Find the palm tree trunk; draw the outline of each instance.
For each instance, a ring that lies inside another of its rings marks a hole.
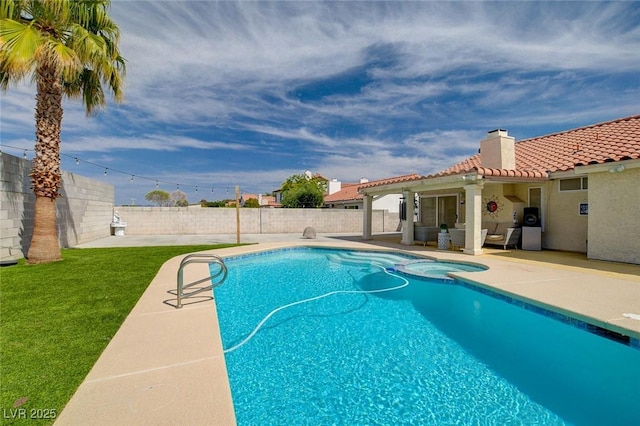
[[[61,254],[56,226],[56,204],[55,200],[47,197],[36,196],[34,222],[34,229],[30,247],[27,256],[28,263],[32,264],[41,263],[46,263],[61,260]]]
[[[60,137],[63,111],[62,106],[62,100],[63,86],[55,65],[41,60],[36,70],[37,91],[36,100],[36,138],[35,155],[30,176],[32,181],[32,185],[36,198],[34,214],[34,230],[30,247],[27,255],[28,263],[46,263],[61,260],[61,254],[57,232],[56,219],[56,200],[61,183],[60,160]]]

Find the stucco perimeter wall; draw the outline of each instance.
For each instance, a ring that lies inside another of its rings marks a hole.
[[[640,264],[640,168],[630,168],[621,173],[614,173],[602,172],[589,174],[589,204],[588,247],[587,256],[591,259],[609,260],[629,263]]]
[[[110,235],[109,224],[112,218],[112,211],[114,200],[114,186],[63,171],[61,194],[56,203],[58,235],[62,248],[90,241]],[[33,232],[33,220],[35,197],[32,190],[29,175],[31,167],[31,161],[0,152],[0,247],[2,260],[16,259],[24,257],[28,250]]]
[[[127,223],[126,235],[192,235],[236,233],[236,208],[206,208],[192,207],[188,208],[170,207],[135,207],[123,206],[117,208],[122,220]],[[274,209],[242,208],[238,210],[240,215],[240,233],[246,234],[297,233],[301,235],[306,226],[310,226],[320,233],[362,233],[363,221],[362,210],[338,209]],[[375,209],[372,213],[373,232],[393,232],[398,231],[399,222],[397,214]]]

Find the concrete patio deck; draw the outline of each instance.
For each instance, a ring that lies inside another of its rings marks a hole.
[[[125,424],[184,425],[234,425],[235,418],[213,298],[204,293],[202,297],[186,301],[182,309],[175,309],[175,296],[169,293],[176,288],[176,274],[182,255],[166,262],[160,270],[57,420],[55,425],[120,425]],[[640,340],[640,321],[625,317],[624,313],[640,314],[640,266],[586,260],[583,254],[488,249],[484,255],[475,257],[422,245],[402,246],[397,235],[374,235],[374,240],[365,242],[356,235],[320,235],[314,240],[303,239],[298,235],[243,235],[240,241],[258,244],[215,250],[216,255],[226,256],[290,246],[324,246],[367,249],[396,249],[440,259],[478,262],[489,267],[488,271],[460,274],[464,278],[477,284],[580,319]],[[110,237],[77,247],[103,247],[137,245],[194,244],[236,242],[236,235],[210,236]],[[185,283],[208,275],[207,264],[194,264],[185,269]]]

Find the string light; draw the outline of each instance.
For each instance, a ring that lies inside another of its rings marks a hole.
[[[61,152],[60,156],[71,158],[78,166],[80,162],[88,164],[92,166],[104,169],[103,174],[104,176],[108,176],[111,172],[130,176],[130,182],[134,182],[136,178],[146,180],[156,181],[156,188],[159,188],[159,183],[170,185],[175,185],[179,191],[181,186],[188,188],[195,188],[195,193],[199,192],[199,185],[189,185],[173,182],[164,181],[159,179],[141,176],[132,173],[111,168],[98,164],[89,161],[83,160],[76,156],[72,156]],[[35,151],[32,149],[26,149],[2,144],[3,151],[6,148],[14,149],[18,151],[23,150],[23,157],[26,161],[28,158],[27,151]],[[212,195],[214,192],[214,187],[213,185],[210,187]],[[229,193],[229,189],[227,186],[227,194]]]

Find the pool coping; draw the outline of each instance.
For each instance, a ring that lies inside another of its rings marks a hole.
[[[235,416],[217,320],[214,297],[203,297],[185,302],[183,308],[177,309],[171,305],[178,266],[183,256],[178,256],[165,263],[56,421],[56,425],[95,424],[100,425],[141,424],[208,424],[235,425]],[[454,252],[428,251],[421,247],[396,244],[373,245],[367,242],[345,241],[317,242],[305,241],[269,243],[219,249],[211,252],[225,257],[300,246],[383,251],[400,251],[426,258],[484,264],[490,268],[485,271],[456,273],[456,277],[469,284],[559,313],[569,313],[580,320],[640,339],[640,321],[623,317],[621,313],[632,312],[640,306],[640,280],[528,263],[493,258],[489,256],[472,257]],[[209,273],[206,264],[195,264],[184,270],[185,282],[191,282]]]

